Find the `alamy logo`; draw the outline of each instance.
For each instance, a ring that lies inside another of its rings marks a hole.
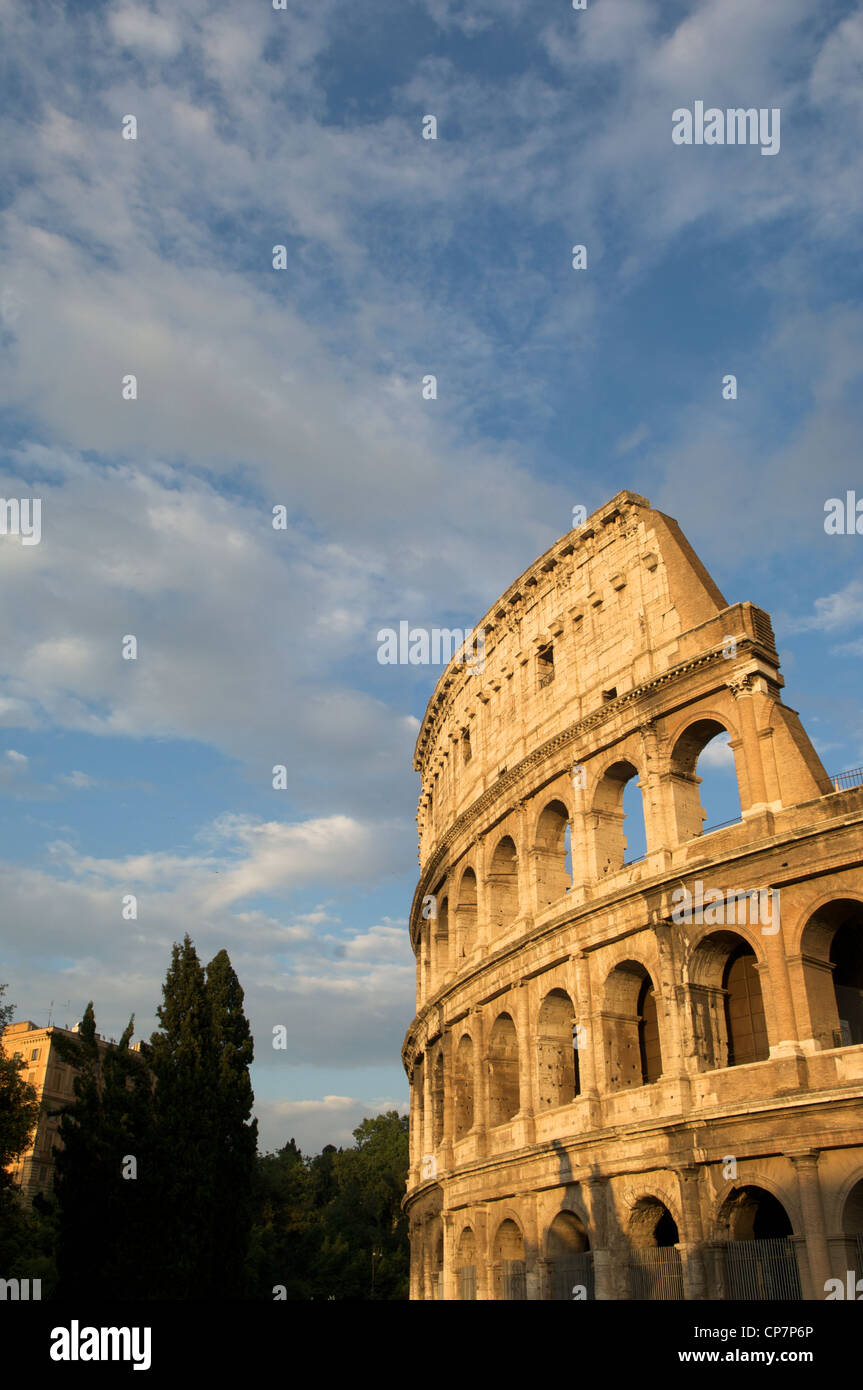
[[[407,620],[399,622],[398,634],[393,628],[381,629],[377,634],[378,649],[377,659],[380,664],[445,665],[454,659],[471,670],[483,670],[485,635],[483,631],[473,634],[469,629],[411,628]]]
[[[27,1301],[31,1299],[36,1300],[41,1300],[41,1279],[32,1280],[32,1293],[31,1289],[31,1280],[13,1278],[11,1279],[0,1279],[0,1300]]]
[[[855,492],[848,489],[844,498],[829,498],[824,505],[825,514],[824,529],[827,534],[863,534],[863,496],[858,500]]]
[[[23,545],[35,545],[41,542],[41,499],[36,498],[12,499],[0,498],[0,535],[20,535]]]
[[[730,925],[761,925],[763,935],[777,934],[781,926],[780,907],[780,890],[771,888],[753,889],[704,889],[703,881],[695,880],[693,895],[684,885],[672,892],[673,909],[670,917],[676,924],[691,923],[715,926]]]
[[[704,101],[694,101],[694,109],[682,108],[675,109],[672,114],[672,139],[675,144],[684,145],[761,145],[761,155],[775,155],[780,150],[780,108],[708,108],[705,112]]]
[[[51,1333],[50,1358],[55,1361],[132,1361],[134,1370],[149,1370],[151,1363],[151,1328],[84,1327],[80,1329],[78,1320],[72,1320],[70,1328],[56,1326]]]

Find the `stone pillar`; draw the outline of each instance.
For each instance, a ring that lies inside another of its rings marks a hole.
[[[420,1159],[419,1112],[415,1071],[412,1070],[410,1082],[409,1131],[409,1148],[411,1172],[410,1177],[410,1185],[413,1186],[417,1181]]]
[[[645,825],[646,847],[648,856],[662,849],[670,849],[674,842],[674,809],[669,800],[669,787],[663,773],[663,760],[661,744],[655,720],[648,720],[640,727],[643,769],[640,780]]]
[[[421,1128],[421,1146],[420,1162],[423,1166],[426,1156],[433,1154],[432,1135],[433,1116],[432,1111],[432,1054],[427,1046],[424,1053],[423,1070],[423,1122]],[[422,1174],[426,1179],[429,1175],[422,1170]]]
[[[535,1031],[531,1025],[531,1010],[528,984],[522,980],[517,989],[515,999],[519,1054],[519,1116],[529,1118],[532,1122],[536,1112],[536,1042]],[[534,1124],[530,1125],[530,1133],[526,1135],[527,1142],[534,1142]]]
[[[453,1166],[453,1144],[455,1136],[455,1065],[452,1028],[446,1028],[442,1034],[441,1045],[444,1073],[443,1128],[443,1136],[440,1151],[440,1167],[445,1171]]]
[[[489,1224],[487,1207],[475,1208],[472,1222],[476,1241],[476,1293],[477,1301],[488,1301],[493,1299],[491,1269],[492,1252],[489,1247]]]
[[[821,1191],[817,1167],[819,1151],[814,1150],[799,1154],[788,1155],[795,1170],[808,1262],[810,1288],[808,1292],[804,1289],[804,1297],[813,1300],[823,1300],[825,1296],[825,1282],[834,1275],[831,1269],[826,1237]]]
[[[742,808],[744,817],[752,813],[765,810],[767,805],[767,794],[763,767],[761,759],[761,741],[758,736],[753,700],[754,673],[749,672],[730,681],[729,686],[735,699],[739,715],[747,777],[749,804]]]
[[[458,1301],[460,1297],[460,1289],[458,1283],[458,1275],[456,1270],[454,1224],[454,1217],[452,1212],[442,1212],[441,1217],[443,1232],[443,1300],[448,1301]]]
[[[584,1028],[584,1033],[578,1035],[578,1055],[580,1088],[579,1095],[585,1097],[596,1097],[598,1090],[596,1060],[594,1052],[594,1019],[591,992],[590,967],[586,953],[580,950],[570,957],[569,972],[576,1024]]]
[[[471,1014],[471,1033],[474,1045],[473,1057],[474,1065],[474,1129],[477,1139],[477,1156],[482,1158],[488,1151],[489,1104],[489,1087],[487,1023],[481,1008],[476,1007]]]
[[[699,1168],[695,1165],[686,1165],[677,1169],[682,1218],[681,1240],[678,1247],[681,1251],[685,1296],[687,1300],[702,1300],[707,1298],[706,1278],[703,1255],[703,1230],[699,1190]]]
[[[415,1301],[423,1299],[422,1285],[423,1281],[423,1254],[422,1227],[421,1222],[412,1219],[409,1226],[410,1238],[410,1299]]]
[[[763,963],[758,966],[767,1020],[773,1022],[775,1034],[769,1038],[771,1056],[796,1055],[800,1053],[798,1028],[796,1023],[789,971],[781,922],[781,895],[779,901],[780,928],[778,932],[771,931],[775,924],[772,920],[766,933],[761,923],[761,939],[763,943]],[[776,896],[771,894],[773,905],[771,911],[776,913]]]
[[[581,762],[579,757],[575,754],[570,771],[570,778],[573,789],[571,832],[572,878],[574,891],[594,881],[589,810],[589,796],[587,784],[587,770]]]
[[[583,1185],[588,1195],[591,1227],[591,1248],[593,1255],[595,1298],[598,1302],[615,1299],[614,1272],[609,1242],[610,1236],[608,1214],[608,1180],[600,1177],[587,1177]]]
[[[537,1301],[541,1298],[540,1272],[537,1264],[540,1254],[540,1241],[536,1208],[537,1204],[536,1193],[523,1196],[521,1207],[526,1277],[526,1300]]]

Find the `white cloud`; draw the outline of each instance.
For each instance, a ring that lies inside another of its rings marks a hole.
[[[145,9],[141,5],[112,10],[108,18],[109,28],[118,43],[125,47],[134,48],[162,57],[174,57],[183,45],[178,22]]]

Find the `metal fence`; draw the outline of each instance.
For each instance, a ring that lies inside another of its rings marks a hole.
[[[633,1300],[684,1300],[684,1289],[682,1267],[680,1253],[674,1246],[630,1250],[629,1260],[630,1281]]]
[[[460,1277],[460,1298],[464,1301],[476,1301],[476,1270],[475,1266],[462,1266],[459,1271]]]
[[[848,789],[863,784],[863,768],[855,768],[833,776],[832,779],[835,790]]]
[[[502,1266],[502,1299],[506,1301],[519,1300],[526,1300],[526,1269],[524,1261],[503,1261]]]
[[[787,1237],[779,1237],[730,1242],[724,1247],[726,1296],[730,1300],[765,1301],[794,1301],[802,1299],[798,1267],[793,1242]]]
[[[863,1277],[863,1234],[859,1234],[855,1236],[856,1248],[856,1262],[857,1268],[856,1270],[858,1277]]]
[[[587,1301],[595,1299],[595,1287],[593,1263],[593,1256],[591,1252],[584,1252],[569,1257],[553,1259],[552,1268],[552,1298],[556,1301],[573,1301],[577,1290],[579,1299],[586,1297]]]

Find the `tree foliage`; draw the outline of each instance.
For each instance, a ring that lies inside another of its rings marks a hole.
[[[347,1149],[326,1148],[314,1158],[304,1158],[293,1140],[277,1153],[259,1158],[255,1216],[249,1265],[249,1286],[253,1298],[275,1298],[274,1290],[283,1288],[286,1299],[357,1300],[394,1300],[408,1297],[409,1254],[407,1224],[401,1208],[408,1168],[408,1119],[394,1111],[364,1121],[354,1130],[355,1146]]]

